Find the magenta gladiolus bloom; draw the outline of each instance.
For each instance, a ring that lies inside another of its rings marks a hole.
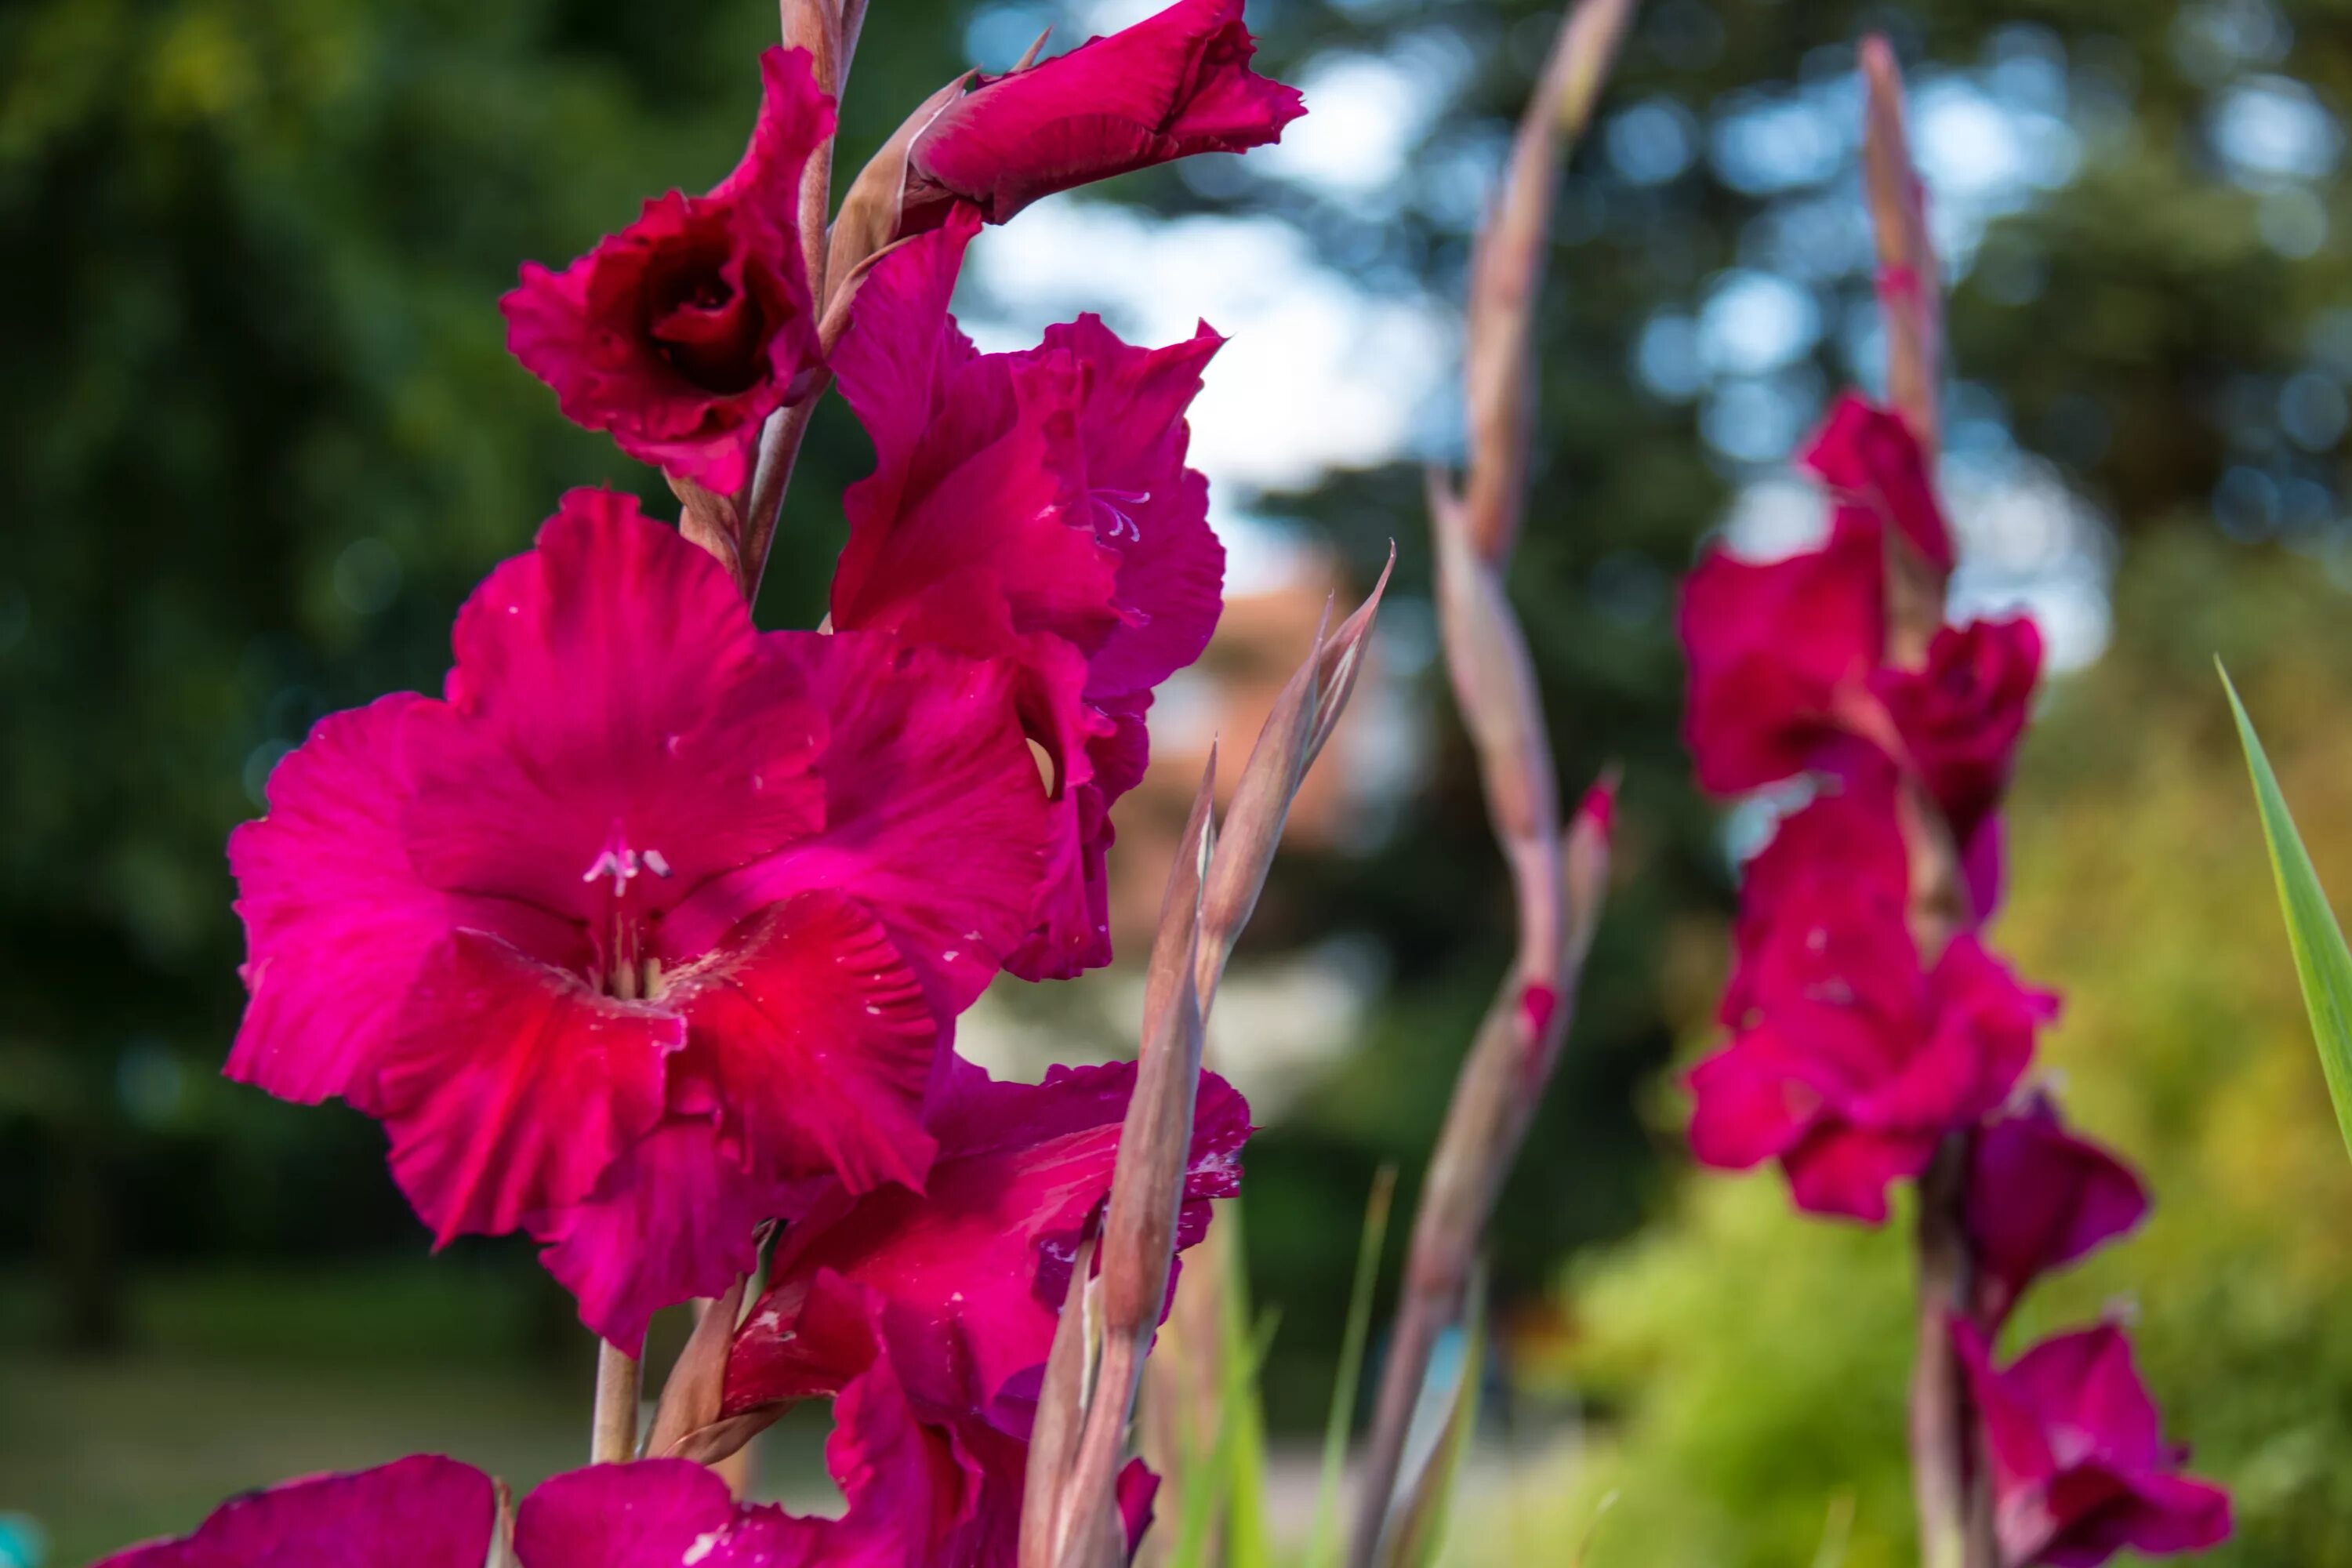
[[[1938,574],[1948,574],[1954,563],[1953,544],[1918,442],[1902,417],[1850,391],[1842,395],[1798,460],[1832,491],[1840,516],[1852,512],[1894,529],[1911,543]]]
[[[770,1284],[740,1331],[727,1373],[725,1407],[730,1415],[834,1394],[859,1375],[879,1350],[895,1367],[915,1410],[968,1461],[980,1500],[955,1560],[1010,1561],[1034,1399],[1081,1236],[1106,1198],[1135,1070],[1131,1064],[1053,1068],[1038,1086],[997,1081],[959,1061],[929,1122],[940,1146],[923,1194],[888,1188],[858,1196],[836,1185],[784,1234],[770,1269]],[[1237,1190],[1239,1151],[1250,1131],[1246,1103],[1218,1077],[1203,1074],[1176,1239],[1181,1250],[1205,1235],[1212,1201]]]
[[[2112,1323],[2044,1341],[2004,1371],[1994,1367],[1986,1338],[1970,1324],[1956,1323],[1953,1332],[1970,1380],[1991,1458],[1997,1526],[2004,1561],[2011,1568],[2040,1563],[2058,1568],[2095,1568],[2123,1549],[2158,1555],[2202,1550],[2226,1540],[2232,1527],[2229,1493],[2221,1487],[2180,1473],[2187,1451],[2163,1442],[2158,1413],[2136,1369],[2126,1335]]]
[[[498,1522],[499,1500],[495,1483],[478,1470],[443,1457],[415,1456],[367,1471],[293,1481],[227,1500],[188,1537],[133,1547],[105,1559],[94,1568],[483,1568]]]
[[[2146,1190],[2131,1169],[2109,1152],[2067,1131],[2049,1097],[2036,1094],[2024,1109],[1990,1121],[1975,1137],[1967,1194],[1966,1222],[1979,1269],[1978,1311],[1984,1323],[1997,1325],[2033,1279],[2081,1258],[2103,1244],[2137,1227],[2149,1209]]]
[[[1255,42],[1243,23],[1243,0],[1179,0],[1179,4],[1109,37],[1094,38],[1066,54],[981,82],[945,108],[911,143],[904,211],[918,226],[954,201],[971,203],[989,222],[1001,223],[1043,195],[1198,153],[1238,152],[1276,141],[1286,123],[1306,112],[1297,91],[1250,70]]]
[[[707,195],[692,198],[674,191],[646,203],[639,219],[559,273],[526,263],[520,286],[502,299],[511,353],[556,393],[563,414],[578,425],[609,432],[625,453],[726,495],[745,483],[761,424],[772,411],[806,392],[821,370],[821,352],[795,216],[803,165],[833,129],[834,105],[816,87],[806,51],[770,48],[761,57],[765,99],[748,152],[738,168]]]
[[[1874,524],[1842,517],[1824,547],[1769,563],[1745,562],[1718,548],[1709,550],[1686,579],[1676,626],[1690,668],[1685,733],[1702,786],[1717,794],[1735,794],[1794,775],[1809,767],[1822,744],[1850,729],[1882,731],[1867,685],[1882,657],[1885,633],[1882,533]]]
[[[625,497],[576,490],[528,552],[496,570],[460,613],[446,699],[401,694],[326,720],[271,779],[269,816],[237,830],[229,847],[247,931],[249,1005],[226,1071],[289,1100],[341,1096],[386,1125],[394,1177],[436,1237],[529,1229],[597,1331],[629,1347],[659,1305],[719,1291],[751,1265],[753,1226],[783,1211],[783,1184],[827,1174],[861,1192],[887,1180],[919,1185],[934,1148],[919,1115],[945,1021],[971,1001],[1026,929],[1045,851],[1045,803],[1014,719],[1009,671],[869,636],[758,633],[724,569]]]
[[[1109,961],[1105,866],[1111,805],[1141,777],[1149,749],[1142,721],[1155,685],[1201,654],[1222,609],[1223,550],[1207,522],[1207,482],[1186,466],[1186,409],[1221,339],[1209,331],[1158,351],[1129,347],[1092,317],[1049,330],[1041,348],[1014,354],[977,354],[947,311],[961,255],[978,223],[970,213],[889,254],[866,279],[835,363],[843,392],[875,443],[877,468],[844,498],[852,530],[833,584],[834,626],[881,631],[1019,668],[1024,723],[1052,765],[1055,816],[1054,860],[1041,886],[1032,940],[1007,963],[1025,978],[1063,977]]]
[[[1917,671],[1882,670],[1873,683],[1924,783],[1949,820],[1957,842],[1969,845],[2005,792],[2040,669],[2043,644],[2032,619],[2020,616],[1940,628],[1930,643],[1925,666]]]
[[[1972,935],[1954,939],[1933,971],[1924,975],[1900,918],[1832,884],[1783,902],[1751,966],[1752,1018],[1726,1048],[1703,1061],[1688,1076],[1695,1104],[1690,1137],[1693,1152],[1703,1163],[1734,1170],[1778,1158],[1800,1208],[1877,1224],[1886,1218],[1886,1184],[1921,1173],[1944,1133],[1979,1120],[2003,1101],[2031,1058],[2034,1028],[2054,1011],[2054,999],[2023,987]]]

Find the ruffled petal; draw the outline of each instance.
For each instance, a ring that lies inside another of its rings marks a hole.
[[[940,285],[943,271],[951,278],[958,230],[943,230],[911,242],[879,263],[859,290],[851,325],[834,358],[842,390],[876,445],[878,468],[843,497],[852,530],[835,574],[831,606],[835,628],[894,630],[981,658],[1002,654],[995,628],[1051,633],[1091,654],[1119,623],[1112,605],[1120,557],[1099,541],[1090,522],[1076,430],[1083,374],[1068,354],[964,356]]]
[[[786,1234],[771,1266],[771,1284],[739,1333],[727,1376],[727,1407],[733,1412],[838,1388],[857,1368],[842,1364],[800,1325],[818,1274],[829,1272],[878,1295],[892,1359],[918,1406],[957,1422],[1027,1429],[1025,1415],[1007,1412],[999,1394],[1045,1359],[1079,1234],[1107,1194],[1135,1069],[1126,1062],[1094,1068],[1055,1068],[1038,1086],[996,1082],[965,1064],[950,1079],[931,1120],[941,1147],[922,1194],[887,1188],[853,1201],[844,1193],[821,1201]],[[1187,1246],[1205,1230],[1210,1201],[1234,1190],[1240,1146],[1249,1131],[1246,1103],[1220,1079],[1203,1074],[1178,1240]]]
[[[454,935],[410,994],[375,1073],[373,1094],[390,1139],[394,1178],[441,1244],[465,1233],[501,1234],[518,1227],[528,1214],[587,1196],[620,1152],[650,1129],[662,1113],[666,1059],[683,1047],[686,1026],[670,1011],[593,994],[578,977],[547,967],[493,937],[465,931]]]
[[[1883,1224],[1888,1215],[1887,1187],[1895,1182],[1915,1178],[1926,1169],[1939,1141],[1938,1134],[1877,1131],[1841,1125],[1821,1127],[1781,1157],[1793,1203],[1807,1213],[1853,1219],[1872,1226]]]
[[[888,1181],[920,1187],[936,1147],[919,1115],[941,1031],[920,986],[880,923],[862,906],[836,891],[811,890],[788,897],[729,937],[711,958],[669,983],[663,1002],[686,1015],[691,1032],[678,1070],[688,1087],[671,1102],[680,1110],[702,1109],[691,1096],[703,1089],[751,1170],[772,1179],[832,1174],[855,1192]]]
[[[1850,392],[1840,395],[1823,424],[1798,458],[1800,465],[1814,472],[1833,494],[1842,515],[1850,511],[1877,526],[1895,529],[1939,573],[1949,573],[1955,562],[1951,536],[1934,492],[1923,451],[1902,417]]]
[[[499,1509],[497,1488],[483,1472],[443,1457],[416,1455],[371,1470],[297,1480],[231,1499],[188,1537],[134,1547],[104,1559],[94,1568],[480,1568],[489,1552]]]
[[[688,1300],[719,1296],[756,1265],[758,1226],[793,1211],[795,1184],[760,1177],[745,1169],[741,1152],[720,1135],[714,1116],[672,1116],[617,1157],[586,1200],[530,1217],[529,1227],[543,1243],[541,1264],[576,1298],[583,1323],[615,1346],[635,1353],[655,1312]]]
[[[1086,371],[1078,428],[1089,514],[1097,539],[1119,557],[1113,597],[1120,622],[1089,661],[1088,696],[1095,698],[1145,691],[1196,659],[1208,643],[1221,613],[1224,552],[1207,520],[1208,489],[1205,478],[1184,465],[1189,438],[1186,410],[1200,388],[1202,370],[1224,340],[1203,325],[1192,338],[1157,350],[1124,343],[1093,314],[1045,330],[1041,353],[1067,353]]]
[[[1685,735],[1703,786],[1717,794],[1736,794],[1793,775],[1806,768],[1815,747],[1837,731],[1842,693],[1860,689],[1883,655],[1885,617],[1883,552],[1876,530],[1842,519],[1822,548],[1767,563],[1743,561],[1718,548],[1708,551],[1685,581],[1676,626],[1690,666]]]
[[[608,918],[616,889],[640,920],[652,918],[709,876],[735,868],[813,831],[822,818],[821,787],[809,770],[822,734],[822,716],[761,652],[748,614],[725,571],[705,552],[641,513],[633,497],[581,489],[570,493],[532,551],[497,568],[459,613],[448,704],[417,708],[409,719],[415,793],[403,825],[418,874],[435,885],[512,897],[594,925]]]
[[[601,1465],[552,1477],[524,1500],[516,1513],[513,1545],[520,1568],[797,1568],[834,1560],[827,1549],[837,1527],[825,1521],[794,1518],[777,1506],[740,1506],[715,1471],[686,1460],[653,1458],[632,1463]]]
[[[1967,1225],[1978,1264],[1979,1310],[1988,1321],[1998,1322],[2032,1281],[2138,1226],[2148,1209],[2147,1195],[2137,1174],[2109,1152],[2066,1131],[2048,1097],[2037,1095],[2024,1110],[1995,1119],[1980,1129],[1973,1142],[1966,1204]]]
[[[421,971],[452,931],[460,927],[496,933],[558,963],[586,963],[587,949],[569,924],[525,904],[443,891],[419,881],[409,863],[401,826],[411,786],[403,734],[408,714],[431,700],[405,692],[323,720],[270,776],[268,815],[232,833],[227,849],[248,942],[243,975],[251,996],[226,1068],[228,1077],[305,1104],[344,1094],[368,1109],[375,1057]]]
[[[1029,928],[1047,852],[1049,807],[1017,716],[1017,670],[1004,664],[970,660],[878,636],[845,633],[775,635],[769,653],[825,711],[829,738],[819,769],[825,795],[825,826],[802,843],[714,882],[670,914],[664,940],[689,952],[713,946],[722,931],[751,911],[805,889],[834,889],[866,907],[891,935],[944,1016],[960,1013],[984,987]]]

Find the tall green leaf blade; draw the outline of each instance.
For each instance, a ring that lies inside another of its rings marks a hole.
[[[2323,1070],[2347,1151],[2352,1151],[2352,957],[2259,738],[2225,669],[2221,675],[2246,754],[2291,945]]]
[[[1273,1548],[1266,1517],[1265,1425],[1258,1377],[1273,1331],[1273,1314],[1268,1313],[1254,1341],[1248,1328],[1251,1313],[1240,1199],[1224,1205],[1223,1268],[1219,1307],[1219,1366],[1221,1422],[1231,1426],[1225,1457],[1225,1568],[1270,1568]]]
[[[1341,1483],[1360,1378],[1368,1342],[1378,1271],[1393,1198],[1396,1167],[1383,1165],[1376,1174],[1365,1211],[1358,1257],[1325,1436],[1314,1522],[1304,1563],[1307,1568],[1328,1568],[1338,1552],[1337,1523]]]

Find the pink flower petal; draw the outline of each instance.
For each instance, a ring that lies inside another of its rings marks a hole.
[[[795,1184],[760,1178],[746,1171],[740,1149],[723,1139],[712,1116],[671,1115],[613,1162],[592,1194],[576,1204],[529,1217],[529,1228],[543,1242],[542,1265],[577,1299],[582,1321],[609,1342],[633,1352],[642,1344],[648,1321],[662,1308],[698,1297],[717,1297],[757,1264],[755,1236],[760,1225],[793,1210]]]
[[[771,1179],[834,1173],[853,1192],[887,1182],[920,1186],[935,1146],[920,1120],[921,1104],[940,1038],[939,1023],[895,944],[871,913],[841,893],[813,890],[791,896],[729,939],[719,955],[677,977],[663,995],[690,1024],[688,1045],[677,1070],[692,1085],[706,1086],[728,1131],[741,1142],[749,1169]]]
[[[941,1145],[922,1194],[889,1187],[854,1200],[845,1192],[821,1200],[785,1236],[771,1266],[770,1285],[739,1335],[728,1373],[728,1408],[734,1411],[837,1388],[854,1370],[798,1327],[817,1276],[825,1271],[879,1296],[891,1357],[919,1408],[964,1425],[1005,1425],[1000,1396],[1018,1374],[1033,1372],[1045,1360],[1078,1235],[1107,1194],[1134,1068],[1127,1064],[1052,1070],[1041,1084],[996,1083],[967,1065],[952,1078],[930,1120]],[[1196,1112],[1192,1160],[1179,1229],[1179,1245],[1190,1245],[1206,1229],[1209,1200],[1233,1192],[1240,1144],[1249,1132],[1246,1105],[1222,1079],[1204,1074]],[[1014,1415],[1011,1430],[1026,1435],[1026,1415]]]
[[[243,973],[251,998],[225,1071],[281,1098],[311,1104],[338,1094],[372,1107],[373,1064],[408,992],[450,931],[460,926],[504,936],[537,952],[585,966],[590,954],[580,934],[562,921],[527,905],[432,889],[416,881],[400,827],[410,784],[401,739],[407,714],[428,700],[404,692],[321,721],[307,742],[280,763],[269,781],[270,814],[235,830],[228,850],[249,952]]]
[[[614,1000],[486,935],[460,931],[418,980],[379,1059],[372,1098],[387,1127],[394,1177],[440,1245],[465,1233],[500,1234],[515,1229],[530,1212],[585,1197],[619,1152],[649,1130],[662,1113],[666,1058],[684,1047],[686,1029],[677,1017],[659,1008]]]
[[[1885,1131],[1850,1126],[1822,1126],[1782,1158],[1794,1204],[1807,1213],[1851,1218],[1873,1226],[1884,1223],[1889,1214],[1885,1190],[1893,1183],[1916,1177],[1926,1168],[1940,1138],[1936,1132]]]
[[[769,653],[824,710],[830,734],[819,770],[825,800],[824,826],[803,842],[708,885],[670,913],[664,938],[687,952],[707,948],[743,915],[803,889],[835,889],[862,902],[880,919],[944,1015],[960,1012],[982,990],[1029,929],[1048,843],[1048,805],[1017,717],[1014,668],[996,661],[976,662],[874,635],[843,632],[833,635],[776,634]]]
[[[448,705],[418,705],[408,719],[415,794],[402,824],[418,875],[428,883],[513,899],[596,926],[608,921],[615,896],[649,920],[701,882],[814,829],[822,819],[821,787],[810,772],[823,721],[783,671],[767,661],[732,581],[709,555],[613,492],[575,490],[541,531],[535,549],[499,566],[460,611]]]
[[[2037,1095],[2024,1110],[1990,1121],[1974,1139],[1967,1198],[1967,1221],[1979,1274],[1979,1311],[1988,1321],[1998,1323],[2031,1282],[2137,1226],[2148,1210],[2147,1193],[2136,1174],[2112,1153],[2065,1131],[2050,1099]]]
[[[1078,427],[1090,517],[1097,539],[1119,555],[1114,598],[1121,621],[1090,661],[1089,696],[1146,691],[1200,657],[1221,613],[1224,552],[1207,521],[1208,481],[1184,464],[1189,437],[1185,411],[1200,388],[1202,369],[1224,340],[1203,325],[1192,338],[1158,350],[1127,345],[1090,313],[1045,331],[1040,354],[1067,353],[1087,372]]]
[[[1676,623],[1691,671],[1684,732],[1703,786],[1717,794],[1735,794],[1793,775],[1807,767],[1814,749],[1837,731],[1842,693],[1858,689],[1882,657],[1885,636],[1883,552],[1876,530],[1841,519],[1824,547],[1761,564],[1741,560],[1718,548],[1708,551],[1686,580]]]
[[[368,1471],[294,1480],[224,1502],[190,1537],[134,1547],[102,1560],[95,1568],[480,1568],[489,1552],[499,1509],[496,1487],[484,1473],[444,1457],[417,1455]]]
[[[975,203],[992,222],[1002,222],[1044,195],[1202,151],[1237,152],[1277,140],[1284,125],[1305,111],[1295,90],[1248,70],[1255,43],[1242,23],[1242,0],[1180,0],[1178,5],[1108,37],[1096,37],[1069,53],[985,82],[949,106],[913,145],[910,205],[940,195]]]
[[[1955,562],[1952,542],[1919,445],[1901,417],[1851,392],[1843,394],[1797,461],[1816,474],[1836,497],[1842,516],[1850,510],[1876,525],[1896,529],[1938,573],[1949,573]]]
[[[794,1518],[778,1508],[737,1505],[724,1479],[705,1467],[684,1460],[654,1458],[633,1463],[603,1465],[555,1476],[523,1500],[515,1516],[514,1550],[521,1568],[795,1568],[832,1561],[828,1549],[837,1527],[825,1521]]]

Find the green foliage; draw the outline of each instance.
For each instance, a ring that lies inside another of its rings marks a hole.
[[[2194,1442],[2197,1468],[2237,1491],[2239,1537],[2202,1561],[2236,1568],[2301,1568],[2352,1563],[2352,1248],[2343,1226],[2352,1179],[2309,1056],[2300,995],[2276,950],[2274,915],[2231,731],[2200,675],[2220,652],[2270,724],[2281,776],[2306,806],[2304,826],[2316,859],[2352,876],[2352,738],[2339,720],[2352,700],[2352,649],[2338,634],[2343,594],[2293,554],[2254,552],[2183,531],[2146,541],[2123,574],[2116,644],[2100,667],[2056,684],[2030,742],[2011,808],[2011,895],[1992,937],[2030,978],[2063,991],[2066,1008],[2040,1060],[2074,1121],[2139,1164],[2158,1201],[2147,1228],[2035,1290],[2015,1334],[2020,1343],[2125,1305],[2170,1434]],[[1892,1568],[1911,1559],[1901,1404],[1912,1331],[1907,1239],[1899,1221],[1879,1233],[1806,1219],[1790,1212],[1778,1176],[1691,1173],[1677,1183],[1664,1220],[1631,1247],[1571,1269],[1566,1294],[1579,1333],[1573,1369],[1591,1399],[1595,1444],[1569,1485],[1546,1491],[1567,1540],[1605,1489],[1623,1495],[1591,1555],[1592,1568],[1699,1563],[1728,1568],[1791,1568],[1811,1562],[1849,1510],[1848,1568]],[[1660,1138],[1675,1139],[1685,1106],[1670,1089],[1651,1104]]]
[[[2341,1131],[2352,1151],[2352,958],[2255,730],[2225,671],[2221,675],[2247,757],[2270,858],[2315,1040]]]

